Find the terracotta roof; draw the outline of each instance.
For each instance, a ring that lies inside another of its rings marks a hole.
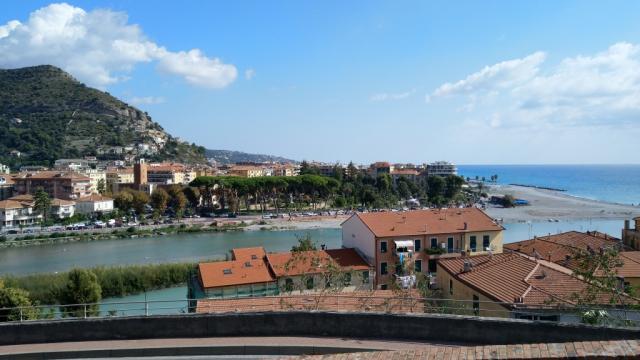
[[[88,177],[75,172],[69,171],[38,171],[40,172],[28,173],[21,173],[14,177],[14,180],[29,179],[36,179],[40,180],[53,179],[66,179],[84,181],[88,181],[92,180]]]
[[[73,201],[60,199],[54,198],[53,200],[52,198],[51,205],[54,206],[64,206],[75,205],[75,202]]]
[[[398,212],[359,213],[352,215],[357,217],[378,237],[406,236],[459,233],[485,231],[499,231],[505,229],[481,210],[476,208],[449,208],[445,209],[435,209]]]
[[[14,181],[12,176],[10,175],[0,175],[0,178],[4,179],[4,183],[0,184],[1,185],[11,185],[15,184],[15,181]]]
[[[627,278],[640,278],[640,251],[626,251],[619,253],[619,259],[622,261],[623,265],[617,269],[617,275]]]
[[[250,247],[248,248],[236,248],[232,249],[233,260],[246,261],[262,259],[265,257],[266,253],[263,247]]]
[[[574,304],[573,296],[582,292],[587,288],[587,284],[578,278],[558,269],[557,265],[544,261],[538,261],[528,256],[516,253],[502,253],[504,254],[486,255],[463,258],[440,259],[437,264],[458,280],[493,300],[517,306],[541,306],[560,303]],[[599,302],[603,304],[609,304],[609,297],[604,293],[599,296]],[[470,271],[464,271],[464,261],[469,261],[473,264]]]
[[[34,196],[30,194],[24,194],[20,195],[17,195],[10,198],[8,199],[11,200],[18,201],[33,202],[34,200]]]
[[[89,202],[108,201],[113,200],[112,198],[108,197],[98,194],[91,194],[91,195],[83,197],[77,200],[77,202]]]
[[[319,309],[327,311],[373,311],[402,313],[415,312],[424,312],[423,302],[417,292],[409,293],[415,301],[407,301],[407,297],[400,297],[391,290],[377,290],[369,292],[343,292],[318,295],[313,293],[297,295],[256,297],[233,299],[209,299],[197,300],[196,313],[256,312],[271,311],[298,311]]]
[[[218,287],[271,282],[275,280],[270,271],[268,266],[263,259],[248,261],[229,261],[205,263],[200,263],[199,266],[200,277],[204,288],[211,288]]]
[[[306,274],[321,273],[326,272],[333,260],[326,251],[318,250],[316,251],[287,252],[273,253],[266,254],[267,261],[276,277],[287,276],[293,276]]]
[[[344,269],[355,270],[366,270],[370,268],[369,264],[357,253],[355,249],[351,248],[342,248],[340,249],[329,249],[325,250],[328,255],[341,267]]]
[[[577,250],[585,250],[589,247],[595,250],[602,247],[615,246],[620,244],[619,240],[613,237],[607,236],[605,239],[605,234],[598,233],[570,231],[561,234],[539,237],[529,240],[506,244],[504,245],[504,249],[511,250],[535,257],[537,256],[545,260],[553,262],[571,268],[575,266],[570,259]]]
[[[396,169],[391,172],[391,175],[419,175],[419,173],[417,170],[413,169]]]
[[[0,209],[18,209],[26,207],[28,207],[31,205],[24,203],[26,202],[22,202],[11,200],[3,200],[1,201],[0,202]]]

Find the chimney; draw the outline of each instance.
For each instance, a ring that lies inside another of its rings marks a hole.
[[[466,222],[464,222],[464,225],[463,230],[467,230],[468,226],[468,223]]]

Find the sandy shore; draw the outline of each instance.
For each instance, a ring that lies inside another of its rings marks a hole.
[[[298,230],[319,229],[340,228],[341,223],[346,220],[349,216],[342,215],[340,216],[325,216],[303,217],[293,218],[292,220],[284,219],[276,219],[266,220],[264,225],[254,224],[245,228],[245,230]]]
[[[501,219],[505,222],[534,221],[547,221],[548,219],[567,220],[598,219],[630,219],[636,216],[640,216],[640,207],[606,202],[572,196],[563,192],[511,185],[494,185],[488,191],[489,195],[502,195],[509,194],[517,198],[529,201],[531,205],[512,208],[505,208],[488,206],[486,212],[494,218]]]

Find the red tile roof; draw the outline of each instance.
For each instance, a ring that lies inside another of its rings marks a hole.
[[[232,286],[256,283],[263,283],[275,281],[275,279],[272,275],[269,268],[264,259],[260,258],[259,260],[243,261],[229,261],[205,263],[199,263],[199,269],[200,277],[204,288],[211,288],[227,286]]]
[[[336,264],[326,251],[319,250],[317,251],[285,252],[275,253],[270,253],[266,255],[267,261],[276,277],[289,276],[294,276],[306,274],[324,273],[329,269],[332,264]]]
[[[41,172],[27,173],[22,173],[14,176],[14,180],[29,179],[47,180],[56,179],[67,179],[81,181],[88,181],[92,180],[88,177],[75,172],[69,171],[39,171]]]
[[[248,248],[236,248],[232,249],[233,260],[246,261],[262,259],[265,257],[266,253],[263,247],[250,247]]]
[[[600,233],[569,231],[561,234],[547,236],[537,237],[533,239],[513,243],[505,244],[504,249],[518,252],[535,257],[537,256],[545,260],[553,262],[571,268],[575,266],[569,259],[578,251],[585,250],[589,247],[595,250],[603,247],[616,246],[620,245],[619,240],[613,237]]]
[[[339,249],[329,249],[325,250],[328,255],[343,269],[356,270],[366,270],[370,268],[369,264],[357,253],[355,249],[351,248],[343,248]]]
[[[19,209],[30,206],[30,204],[26,204],[25,202],[21,202],[12,200],[4,200],[0,201],[0,209]]]
[[[108,197],[98,194],[91,194],[91,195],[83,197],[77,200],[77,202],[93,202],[108,201],[113,200],[112,198]]]
[[[619,258],[622,262],[622,266],[616,269],[618,275],[627,278],[640,278],[640,251],[626,251],[619,253]]]
[[[540,260],[516,253],[502,253],[504,254],[486,255],[463,258],[452,258],[439,260],[438,265],[459,281],[493,300],[519,306],[542,306],[561,303],[574,304],[573,296],[582,292],[587,288],[587,284],[555,264]],[[603,304],[609,304],[609,298],[605,293],[598,295],[598,300]],[[464,271],[464,261],[469,261],[473,264],[470,271]]]
[[[505,229],[480,209],[474,208],[448,208],[446,209],[435,209],[400,212],[389,212],[359,213],[352,215],[357,217],[373,232],[376,237],[409,236],[424,235],[461,233],[484,231],[499,231]]]

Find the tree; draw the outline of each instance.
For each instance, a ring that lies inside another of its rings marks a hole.
[[[133,198],[132,203],[133,209],[140,215],[144,214],[145,212],[145,206],[148,204],[150,200],[148,194],[142,191],[136,191],[132,192],[132,194]]]
[[[445,179],[445,189],[444,194],[446,199],[450,201],[454,199],[460,192],[464,183],[464,179],[462,177],[454,175],[448,175]]]
[[[97,185],[97,190],[100,194],[104,194],[106,191],[106,184],[104,179],[99,179]]]
[[[123,191],[119,193],[114,197],[114,204],[117,208],[126,213],[132,208],[133,204],[134,198],[133,194],[129,191]]]
[[[181,218],[183,215],[188,201],[185,195],[182,191],[181,191],[174,194],[171,199],[171,204],[170,202],[171,207],[175,213],[177,218]]]
[[[311,233],[306,233],[306,234],[302,236],[296,235],[298,243],[297,245],[292,246],[291,252],[297,252],[310,251],[317,250],[316,244],[314,243],[310,234]]]
[[[33,305],[29,297],[29,293],[27,291],[20,289],[3,287],[5,286],[0,280],[0,309],[11,309],[9,310],[0,310],[0,322],[38,319],[39,311],[35,308],[31,307]],[[17,308],[23,308],[21,309],[15,309]]]
[[[95,316],[99,315],[99,305],[96,304],[102,299],[102,291],[96,275],[92,271],[84,269],[72,269],[68,274],[67,282],[65,286],[61,291],[59,300],[61,305],[74,304],[90,304],[88,305],[66,306],[62,308],[63,314],[76,317]]]
[[[42,187],[39,187],[36,192],[34,198],[34,208],[37,212],[43,216],[44,223],[48,220],[51,208],[51,199],[48,194],[44,191]]]
[[[163,215],[166,210],[170,197],[168,193],[162,188],[158,188],[153,191],[151,198],[151,204],[153,208],[154,208],[158,215]]]
[[[427,193],[430,200],[437,205],[441,205],[440,203],[442,202],[444,191],[446,184],[444,179],[440,176],[428,176],[427,183],[428,186]]]
[[[199,189],[196,187],[188,186],[183,189],[183,193],[184,193],[190,205],[195,208],[199,206],[200,204],[201,197]]]

